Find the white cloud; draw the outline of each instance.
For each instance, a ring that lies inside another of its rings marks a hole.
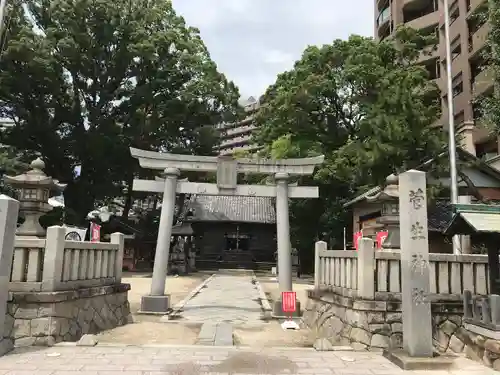
[[[199,28],[203,39],[220,70],[238,85],[243,98],[251,96],[259,97],[268,85],[274,83],[276,75],[292,67],[295,60],[299,60],[305,47],[330,43],[336,38],[346,39],[351,33],[373,36],[373,0],[357,0],[346,2],[335,0],[197,0],[173,0],[174,7],[186,20],[189,25]]]
[[[287,64],[291,63],[295,60],[293,55],[279,50],[270,50],[268,51],[263,51],[263,61],[269,64]]]

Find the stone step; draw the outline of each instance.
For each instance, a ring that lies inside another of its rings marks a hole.
[[[219,323],[204,323],[201,329],[196,343],[197,345],[212,346],[233,346],[234,343],[233,338],[233,326],[229,323],[221,322]]]

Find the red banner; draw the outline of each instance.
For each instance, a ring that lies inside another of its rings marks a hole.
[[[353,238],[353,244],[356,250],[358,250],[359,245],[359,241],[362,237],[362,231],[361,231],[354,233]]]
[[[377,248],[381,248],[384,241],[385,241],[388,236],[388,231],[380,231],[382,232],[378,232],[376,238]]]
[[[296,292],[295,292],[289,291],[291,292],[282,292],[282,311],[285,313],[292,313],[296,311]]]
[[[95,223],[91,223],[91,242],[100,242],[100,232],[101,226]]]

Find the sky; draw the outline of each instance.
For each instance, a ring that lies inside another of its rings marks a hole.
[[[267,87],[275,82],[277,74],[292,68],[295,61],[299,59],[304,49],[309,45],[320,45],[332,43],[336,39],[347,39],[350,34],[373,36],[374,26],[374,0],[185,0],[172,0],[174,7],[178,13],[184,17],[188,25],[199,28],[203,39],[213,59],[223,73],[239,87],[242,100],[252,96],[257,98],[264,93]]]

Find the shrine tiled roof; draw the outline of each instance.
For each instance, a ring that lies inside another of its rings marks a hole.
[[[275,215],[274,200],[269,197],[228,196],[192,195],[186,208],[190,211],[185,220],[192,222],[215,221],[261,223],[274,224],[276,219]]]

